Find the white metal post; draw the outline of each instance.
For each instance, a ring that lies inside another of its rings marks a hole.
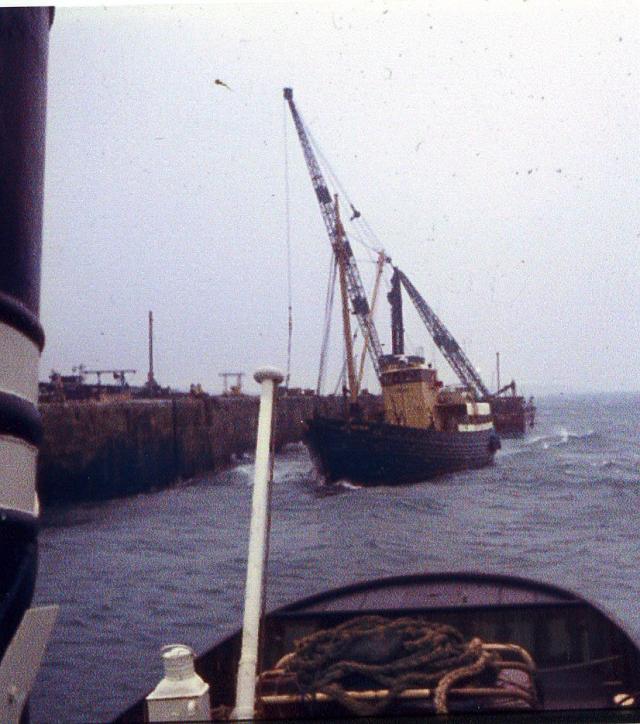
[[[282,372],[272,368],[264,368],[257,371],[253,377],[262,385],[258,424],[249,547],[247,569],[241,655],[238,670],[236,692],[236,704],[233,719],[253,719],[255,711],[255,695],[260,621],[262,610],[264,579],[268,534],[268,512],[269,490],[272,473],[272,462],[271,449],[274,408],[277,386],[283,379]]]

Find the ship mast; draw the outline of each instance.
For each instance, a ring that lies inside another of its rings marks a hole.
[[[349,301],[347,283],[347,262],[344,251],[344,239],[345,233],[340,217],[338,195],[334,194],[334,205],[336,222],[335,237],[339,242],[336,246],[336,252],[338,265],[342,305],[343,328],[350,398],[352,403],[357,402],[358,390],[358,383],[356,378],[353,351],[353,344],[350,321]]]

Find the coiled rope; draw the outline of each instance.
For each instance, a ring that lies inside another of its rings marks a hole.
[[[324,694],[339,702],[352,713],[361,716],[373,716],[385,711],[405,690],[420,687],[435,687],[434,704],[437,713],[448,713],[448,691],[460,680],[473,678],[474,685],[482,687],[495,686],[498,671],[506,665],[495,652],[483,647],[482,641],[476,637],[467,642],[458,630],[448,625],[429,622],[421,618],[407,617],[391,620],[378,616],[363,616],[349,621],[334,628],[318,631],[296,642],[295,651],[285,657],[277,666],[281,671],[294,675],[297,687],[302,695]],[[387,689],[387,695],[371,703],[355,697],[352,693],[372,688]],[[508,666],[523,667],[510,662]]]

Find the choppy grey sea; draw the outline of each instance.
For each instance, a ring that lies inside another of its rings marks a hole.
[[[568,587],[609,611],[640,641],[640,535],[640,395],[553,396],[539,399],[536,427],[522,440],[505,440],[491,468],[450,475],[433,482],[400,487],[358,488],[345,483],[329,490],[318,485],[306,449],[301,445],[290,446],[276,458],[268,585],[268,606],[276,606],[319,591],[369,578],[425,571],[468,570],[512,573]],[[36,602],[60,604],[60,615],[30,702],[32,723],[108,721],[154,687],[161,676],[160,646],[183,641],[201,653],[241,622],[253,469],[249,456],[232,469],[189,481],[170,489],[121,500],[46,511],[40,538],[40,563]]]

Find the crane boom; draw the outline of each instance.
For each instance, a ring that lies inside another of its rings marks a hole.
[[[439,318],[426,302],[403,272],[396,268],[395,270],[435,343],[460,380],[463,385],[473,391],[478,398],[488,398],[492,395],[483,382],[478,373],[460,346]]]
[[[368,347],[377,377],[380,378],[380,364],[379,360],[382,355],[382,349],[376,327],[371,318],[369,305],[356,262],[348,238],[339,225],[335,206],[312,148],[304,125],[293,100],[293,92],[291,88],[284,88],[284,98],[288,103],[302,148],[305,159],[330,242],[336,258],[344,260],[348,294],[353,312],[357,318],[363,337]]]
[[[384,266],[387,262],[388,258],[384,252],[380,251],[378,255],[376,274],[371,300],[370,311],[369,315],[372,319],[375,311],[379,288],[382,277]],[[364,371],[364,366],[368,347],[365,339],[365,342],[361,356],[357,384],[359,390],[362,382]]]

